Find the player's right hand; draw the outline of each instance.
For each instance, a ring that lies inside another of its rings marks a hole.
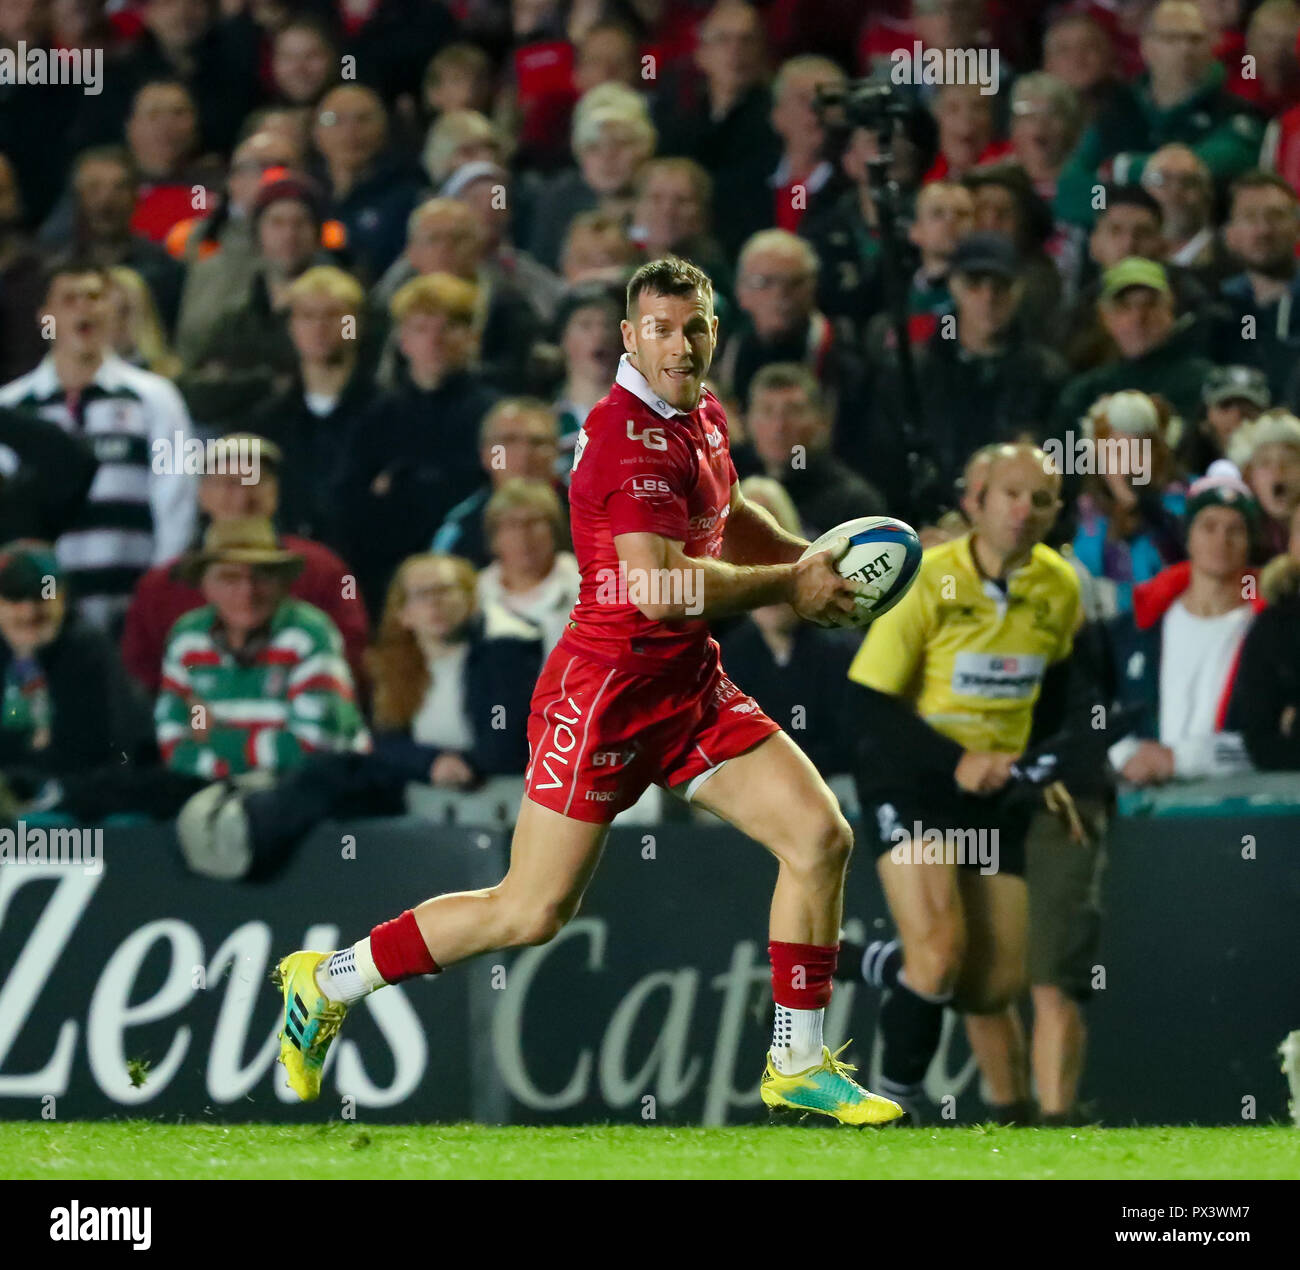
[[[848,549],[848,539],[834,541],[828,548],[793,564],[791,603],[799,617],[821,626],[848,626],[855,610],[854,596],[866,593],[862,584],[839,576],[832,563]]]
[[[964,751],[954,773],[957,785],[966,792],[979,795],[996,793],[1004,787],[1010,778],[1010,769],[1019,756],[1010,753]]]

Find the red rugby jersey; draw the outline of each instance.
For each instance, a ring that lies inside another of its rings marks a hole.
[[[706,389],[696,410],[684,414],[663,401],[624,356],[609,394],[592,408],[577,439],[569,496],[572,539],[581,573],[580,595],[559,645],[593,661],[622,670],[655,675],[693,675],[704,657],[709,635],[707,623],[700,617],[665,623],[647,619],[636,606],[634,586],[649,587],[651,579],[628,578],[620,566],[613,538],[620,533],[652,532],[683,543],[686,555],[719,557],[736,471],[730,456],[725,412],[715,396]],[[665,600],[675,585],[686,602],[701,598],[698,578],[657,578]]]

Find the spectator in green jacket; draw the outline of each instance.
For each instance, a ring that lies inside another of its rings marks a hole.
[[[1056,411],[1056,431],[1076,429],[1089,408],[1103,394],[1129,389],[1165,396],[1183,420],[1195,420],[1200,408],[1203,382],[1214,365],[1196,351],[1198,336],[1188,320],[1175,318],[1175,303],[1165,267],[1154,261],[1131,257],[1109,268],[1104,274],[1098,304],[1099,320],[1118,351],[1119,359],[1079,375],[1067,382]]]
[[[256,770],[281,771],[298,766],[309,753],[368,748],[369,739],[354,699],[353,686],[338,630],[323,611],[288,596],[288,587],[303,565],[303,557],[280,547],[268,518],[214,522],[201,549],[184,558],[177,574],[201,589],[208,603],[178,619],[168,640],[155,719],[159,748],[171,770],[211,780]]]
[[[1148,15],[1141,44],[1146,72],[1131,90],[1120,93],[1087,131],[1058,182],[1056,213],[1061,219],[1087,226],[1095,215],[1094,193],[1098,185],[1112,180],[1121,185],[1139,181],[1150,153],[1171,142],[1185,142],[1205,164],[1220,185],[1257,164],[1263,137],[1263,121],[1239,99],[1224,91],[1225,69],[1213,59],[1210,38],[1199,7],[1188,0],[1164,0]]]

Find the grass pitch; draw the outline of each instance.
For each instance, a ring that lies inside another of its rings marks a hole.
[[[335,1178],[342,1179],[807,1179],[834,1178],[943,1179],[1294,1179],[1300,1176],[1300,1129],[1279,1126],[1041,1129],[989,1127],[865,1130],[768,1126],[713,1128],[641,1126],[487,1127],[478,1125],[368,1126],[344,1121],[315,1126],[170,1124],[140,1121],[0,1123],[0,1178],[83,1179]]]

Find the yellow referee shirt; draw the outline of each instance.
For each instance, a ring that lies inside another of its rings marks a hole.
[[[1080,586],[1073,568],[1061,555],[1039,543],[1026,563],[1006,579],[1006,591],[982,576],[974,561],[969,534],[925,551],[916,581],[897,607],[873,622],[850,668],[849,678],[868,687],[909,701],[927,723],[968,750],[1020,753],[1029,739],[1034,708],[1047,667],[1069,655],[1080,618]]]

